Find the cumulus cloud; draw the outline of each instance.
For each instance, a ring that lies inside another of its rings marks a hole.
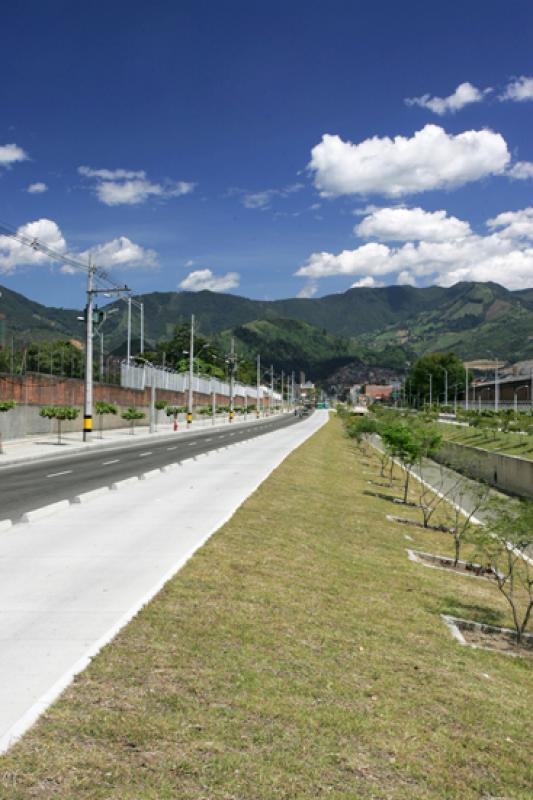
[[[154,183],[147,178],[145,171],[136,171],[120,169],[115,170],[101,169],[95,169],[85,166],[81,166],[77,169],[79,174],[86,178],[95,180],[95,191],[99,201],[109,206],[122,205],[136,205],[144,203],[149,197],[158,197],[162,199],[190,194],[194,189],[196,184],[191,182],[166,180],[162,183]]]
[[[8,274],[14,272],[17,267],[23,265],[52,265],[54,261],[43,253],[33,249],[11,237],[0,235],[0,272]],[[43,218],[20,226],[17,230],[17,235],[27,240],[37,240],[48,247],[61,254],[65,254],[67,249],[66,242],[57,224],[51,220]]]
[[[17,162],[23,161],[28,159],[27,153],[21,148],[15,144],[0,145],[0,166],[8,167]]]
[[[29,185],[26,191],[31,194],[38,194],[46,192],[48,190],[48,186],[42,182],[37,182]]]
[[[436,189],[453,188],[492,175],[503,173],[510,160],[507,144],[501,135],[490,130],[466,131],[457,135],[449,134],[440,126],[427,125],[411,137],[374,137],[355,144],[341,139],[338,135],[325,134],[321,142],[312,149],[309,168],[314,174],[315,185],[323,196],[335,197],[340,195],[376,193],[394,197]]]
[[[487,226],[492,230],[498,229],[498,237],[517,239],[529,239],[533,242],[533,206],[525,209],[514,212],[504,212],[491,219],[487,220]]]
[[[533,100],[533,78],[531,77],[522,76],[509,82],[503,92],[498,98],[502,101],[506,101],[508,100],[518,102]]]
[[[195,270],[188,274],[179,284],[179,288],[189,291],[200,291],[207,290],[215,292],[224,292],[238,287],[240,282],[240,277],[238,273],[234,272],[229,272],[224,275],[216,276],[211,269],[207,269]]]
[[[365,276],[352,284],[350,288],[374,288],[379,287],[385,285],[380,281],[376,281],[374,277],[370,276]]]
[[[507,175],[514,179],[519,180],[527,180],[533,178],[533,162],[527,161],[518,161],[507,171]]]
[[[87,263],[90,257],[93,263],[101,267],[118,269],[148,267],[154,267],[157,262],[157,256],[154,250],[147,250],[123,236],[106,243],[98,245],[80,253],[69,250],[64,236],[56,222],[45,218],[22,225],[17,231],[17,235],[29,242],[36,240],[60,255],[67,256],[75,260]],[[71,273],[75,271],[73,267],[30,247],[8,236],[0,236],[0,273],[12,273],[20,266],[52,266],[59,265],[62,272]]]
[[[375,210],[354,228],[354,233],[363,238],[376,238],[382,241],[407,241],[423,239],[429,241],[445,241],[459,238],[469,235],[471,231],[469,224],[454,217],[447,216],[447,212],[443,210],[428,212],[419,207],[415,208],[393,207]]]
[[[362,279],[388,276],[388,280],[414,285],[420,277],[433,283],[447,286],[460,281],[493,281],[513,289],[533,286],[533,209],[529,208],[514,212],[505,212],[487,221],[488,235],[471,233],[460,237],[438,240],[421,239],[406,242],[396,248],[379,242],[370,242],[350,250],[345,250],[337,254],[326,252],[313,253],[304,265],[299,268],[295,275],[316,281],[324,277],[348,275],[360,275]]]
[[[439,115],[443,115],[450,112],[453,113],[470,104],[481,102],[484,98],[491,90],[491,88],[480,90],[467,81],[460,84],[452,94],[444,98],[427,94],[417,97],[405,99],[405,103],[409,106],[418,106],[426,108]]]
[[[305,299],[315,296],[318,290],[319,286],[316,281],[310,281],[303,286],[300,290],[297,295],[298,298]]]
[[[157,266],[157,253],[153,250],[144,248],[140,245],[134,243],[128,237],[120,236],[104,244],[100,244],[81,253],[80,258],[85,261],[90,259],[93,263],[105,268],[123,269],[140,268],[152,268]]]

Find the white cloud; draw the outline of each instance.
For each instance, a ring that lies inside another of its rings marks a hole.
[[[216,276],[210,269],[194,270],[179,283],[179,288],[189,291],[200,291],[207,290],[215,292],[223,292],[238,287],[240,282],[240,277],[238,273],[234,272],[229,272],[224,275]]]
[[[338,275],[359,275],[363,278],[388,276],[389,280],[412,284],[421,277],[432,283],[448,286],[459,281],[493,281],[513,289],[533,287],[533,209],[529,208],[521,211],[503,213],[487,221],[488,235],[471,234],[455,239],[409,241],[397,247],[391,247],[381,243],[371,242],[351,250],[345,250],[337,254],[326,252],[313,253],[305,264],[296,272],[298,276],[313,280]]]
[[[316,281],[310,281],[303,286],[300,290],[297,295],[298,298],[306,299],[315,296],[318,290],[319,286]]]
[[[505,140],[500,134],[489,130],[466,131],[457,135],[449,134],[440,126],[427,125],[410,138],[399,136],[367,139],[357,144],[343,141],[338,135],[324,135],[321,142],[312,149],[309,167],[314,173],[315,184],[323,196],[376,193],[394,197],[436,189],[457,187],[490,175],[503,173],[509,162],[510,157]]]
[[[498,236],[503,238],[524,239],[529,239],[533,241],[533,206],[525,209],[514,212],[504,212],[491,219],[487,220],[487,225],[491,230],[498,229]]]
[[[380,281],[376,281],[374,277],[370,276],[365,276],[352,284],[350,288],[374,288],[379,287],[385,285]]]
[[[502,94],[498,97],[502,101],[509,100],[519,102],[533,100],[533,78],[531,77],[522,76],[509,82]]]
[[[131,241],[128,237],[120,236],[106,243],[98,245],[83,252],[78,256],[85,261],[89,259],[98,266],[106,268],[122,269],[139,268],[152,268],[157,266],[157,255],[154,250],[146,249]]]
[[[194,259],[190,259],[186,261],[184,266],[187,268],[191,268],[196,263]]]
[[[533,178],[533,162],[527,161],[518,161],[507,171],[507,175],[517,180],[527,180]]]
[[[4,166],[8,167],[17,162],[23,161],[28,159],[27,153],[21,148],[15,144],[7,144],[5,145],[0,145],[0,166]]]
[[[78,254],[69,250],[65,238],[58,225],[54,221],[44,218],[23,225],[17,230],[17,234],[26,240],[36,240],[60,255],[68,256],[75,260],[85,263],[90,259],[100,267],[119,269],[145,267],[154,267],[157,263],[157,256],[154,250],[147,250],[123,236],[106,243],[98,245]],[[49,266],[60,265],[60,270],[65,273],[74,273],[74,268],[29,246],[7,236],[0,236],[0,273],[13,273],[17,267],[42,265]]]
[[[273,199],[277,197],[285,198],[295,193],[300,191],[304,188],[304,184],[298,183],[294,183],[280,189],[271,189],[255,192],[244,192],[241,190],[231,190],[229,194],[242,194],[241,202],[245,208],[265,210],[269,208]]]
[[[449,112],[453,113],[470,104],[481,102],[488,93],[493,90],[489,88],[483,90],[479,90],[469,82],[465,82],[460,84],[452,94],[444,98],[436,96],[431,97],[428,93],[418,97],[410,98],[406,98],[405,103],[409,106],[418,106],[426,108],[439,115],[443,115]]]
[[[397,285],[403,285],[416,286],[416,280],[412,274],[407,270],[403,270],[398,274],[397,279]]]
[[[407,241],[423,239],[429,241],[445,241],[459,238],[469,235],[471,231],[469,224],[454,217],[448,217],[446,211],[427,212],[421,208],[392,207],[378,209],[365,218],[354,229],[354,233],[363,238],[376,238],[382,241]]]
[[[32,265],[51,265],[55,262],[44,254],[10,237],[0,235],[0,272],[10,274],[19,266]],[[57,224],[51,220],[43,218],[20,226],[17,230],[17,234],[25,239],[37,240],[60,254],[65,254],[67,248],[65,239]]]
[[[90,179],[95,179],[95,189],[98,199],[103,203],[109,206],[120,205],[135,205],[143,203],[151,196],[164,199],[189,194],[194,190],[196,184],[191,182],[166,180],[162,183],[154,183],[149,180],[144,171],[94,169],[82,165],[78,170],[79,174]]]
[[[48,186],[42,182],[37,182],[29,185],[26,191],[31,194],[38,194],[46,192],[48,190]]]

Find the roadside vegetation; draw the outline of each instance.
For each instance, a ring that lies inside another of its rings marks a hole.
[[[530,701],[533,689],[532,661],[458,645],[440,618],[442,613],[500,625],[514,624],[509,604],[492,580],[467,578],[449,571],[428,569],[407,559],[405,547],[454,556],[453,536],[388,520],[392,502],[369,493],[369,480],[380,482],[381,458],[365,436],[347,437],[341,419],[333,419],[284,463],[93,662],[17,746],[0,759],[0,794],[4,800],[85,798],[123,800],[179,798],[183,800],[297,800],[326,796],[335,800],[440,800],[444,798],[530,800],[533,777],[530,754]],[[389,493],[402,499],[403,480],[400,468],[393,463]],[[400,509],[408,519],[418,519],[419,509],[407,504]],[[411,486],[408,500],[418,502]],[[470,542],[462,552],[475,553]]]

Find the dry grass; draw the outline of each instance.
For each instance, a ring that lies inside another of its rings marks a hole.
[[[340,422],[334,420],[293,454],[144,610],[93,662],[91,666],[8,755],[0,759],[0,797],[4,800],[23,798],[153,800],[309,800],[315,798],[430,800],[434,798],[507,798],[531,800],[531,706],[533,671],[527,661],[461,647],[454,642],[439,616],[442,611],[487,622],[509,623],[507,612],[490,582],[424,568],[406,560],[406,545],[430,552],[451,552],[450,538],[386,521],[392,503],[364,495],[369,477],[376,477],[379,461],[372,455],[368,467],[342,432]]]

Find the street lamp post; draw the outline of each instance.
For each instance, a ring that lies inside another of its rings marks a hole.
[[[274,371],[272,363],[270,368],[271,384],[270,405],[269,411],[271,415],[272,413],[273,404],[274,392]]]
[[[429,403],[431,407],[432,405],[432,373],[430,373],[429,376]]]
[[[260,391],[261,369],[261,359],[259,353],[256,360],[256,418],[259,419],[260,417]],[[533,376],[532,379],[533,382]]]
[[[187,427],[191,426],[193,419],[193,382],[194,348],[194,313],[191,316],[190,336],[189,357],[189,376],[188,397],[187,420]]]

